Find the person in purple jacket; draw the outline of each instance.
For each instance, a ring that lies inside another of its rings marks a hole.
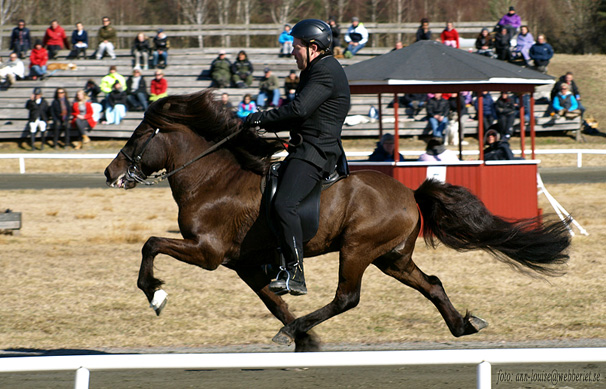
[[[528,27],[525,25],[520,27],[520,32],[517,38],[517,42],[516,46],[515,51],[520,53],[524,59],[527,66],[531,65],[530,61],[531,59],[529,53],[530,49],[534,44],[534,37],[529,31]]]
[[[512,38],[516,35],[521,25],[521,18],[516,12],[514,7],[510,5],[508,13],[503,16],[498,23],[502,27],[508,29],[509,37]]]

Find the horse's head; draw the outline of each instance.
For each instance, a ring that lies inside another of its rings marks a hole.
[[[108,186],[118,188],[130,189],[135,187],[139,183],[144,182],[151,173],[163,169],[165,158],[162,146],[162,142],[159,128],[153,128],[144,121],[139,125],[125,145],[120,151],[114,160],[109,164],[105,170],[106,182]]]

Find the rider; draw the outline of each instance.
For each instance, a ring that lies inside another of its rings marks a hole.
[[[294,38],[292,53],[301,72],[300,81],[293,101],[276,109],[253,113],[246,117],[245,124],[250,127],[261,127],[273,132],[290,129],[290,138],[289,153],[280,168],[278,185],[273,207],[278,223],[280,251],[282,255],[282,268],[276,279],[270,283],[269,288],[277,294],[291,293],[293,295],[302,295],[307,293],[303,269],[303,248],[301,219],[298,213],[298,206],[312,191],[318,182],[335,171],[337,163],[341,166],[347,166],[341,142],[341,132],[343,123],[350,107],[350,92],[347,78],[341,65],[330,53],[332,34],[330,26],[323,21],[315,19],[307,19],[299,22],[293,27],[291,34]]]

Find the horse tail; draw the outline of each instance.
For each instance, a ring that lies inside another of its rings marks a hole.
[[[508,221],[492,214],[479,199],[465,188],[433,180],[426,180],[413,194],[423,217],[423,233],[426,244],[436,248],[436,238],[448,247],[460,251],[482,249],[498,259],[522,271],[527,268],[546,275],[563,275],[562,267],[569,258],[567,250],[571,242],[568,227],[570,220],[544,223],[538,217],[514,221]]]

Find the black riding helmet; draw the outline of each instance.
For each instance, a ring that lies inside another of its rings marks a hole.
[[[317,45],[320,50],[324,50],[327,54],[330,50],[332,42],[332,31],[329,25],[324,21],[317,19],[306,19],[297,23],[291,30],[291,36],[299,39],[309,46],[312,43]]]

